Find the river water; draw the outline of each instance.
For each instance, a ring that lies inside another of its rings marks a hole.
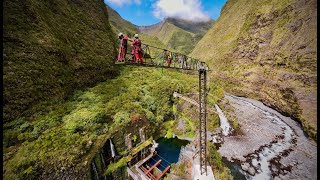
[[[261,102],[246,98],[239,97],[227,94],[225,97],[233,107],[241,128],[241,135],[225,137],[224,141],[219,150],[225,161],[232,170],[234,175],[239,176],[234,179],[243,179],[244,176],[248,179],[317,179],[317,157],[316,144],[307,139],[298,123],[288,117],[284,116],[272,109],[262,104]],[[243,173],[243,176],[238,174]]]
[[[161,159],[162,160],[159,166],[156,166],[162,171],[168,166],[173,163],[177,163],[179,159],[180,152],[182,147],[186,146],[189,142],[190,141],[178,139],[177,137],[174,138],[168,138],[170,139],[164,138],[160,138],[156,141],[158,144],[157,149],[156,147],[157,155],[151,159],[148,163],[148,164],[150,167],[154,164],[159,160]]]
[[[218,105],[215,104],[215,107],[218,113],[218,114],[220,121],[220,126],[222,130],[222,134],[225,136],[228,136],[232,131],[233,130],[228,121],[226,117]]]

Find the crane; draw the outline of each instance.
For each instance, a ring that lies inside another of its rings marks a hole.
[[[200,61],[197,59],[188,56],[181,53],[174,52],[169,50],[157,47],[142,43],[141,47],[144,61],[143,63],[135,63],[135,58],[133,55],[131,61],[125,58],[124,62],[117,62],[117,58],[115,58],[114,63],[117,65],[130,65],[161,68],[179,69],[193,71],[198,71],[199,81],[199,111],[200,133],[199,139],[200,145],[199,153],[200,155],[200,171],[201,175],[205,173],[207,176],[207,156],[206,152],[207,140],[207,130],[206,126],[207,118],[207,72],[209,69],[205,62]],[[127,57],[131,55],[131,53],[126,53]],[[129,47],[128,50],[131,50],[135,47]]]

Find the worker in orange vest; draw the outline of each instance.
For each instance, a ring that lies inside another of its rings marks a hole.
[[[118,57],[118,62],[124,62],[125,60],[126,55],[127,51],[127,45],[128,37],[123,35],[123,33],[119,33],[118,38],[119,36],[120,42]]]
[[[135,38],[132,44],[134,51],[134,52],[136,63],[141,62],[139,63],[143,63],[144,61],[142,56],[142,52],[141,45],[142,44],[140,38],[139,40],[138,34],[135,34],[134,37]]]

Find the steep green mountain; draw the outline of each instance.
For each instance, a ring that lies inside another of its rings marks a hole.
[[[195,23],[197,22],[188,21],[172,18],[168,18],[163,21],[153,25],[149,26],[139,26],[138,29],[142,32],[147,34],[151,36],[155,36],[169,48],[175,49],[177,51],[187,54],[189,54],[204,34],[212,25],[214,21]]]
[[[134,25],[130,22],[124,19],[113,9],[110,6],[106,5],[109,17],[109,21],[113,29],[117,34],[121,32],[125,34],[129,34],[130,36],[134,35],[134,34],[139,32],[135,25]]]
[[[173,18],[167,18],[166,21],[188,32],[190,32],[196,34],[203,34],[203,35],[211,28],[214,21],[212,20],[211,20],[208,22],[195,22],[181,19]]]
[[[191,56],[205,60],[211,67],[212,71],[211,76],[213,81],[219,81],[225,83],[225,87],[228,92],[258,99],[281,112],[301,122],[303,127],[311,138],[316,139],[317,119],[317,110],[316,106],[317,98],[317,56],[316,44],[317,42],[316,26],[317,12],[317,0],[306,1],[302,0],[286,0],[282,1],[272,0],[263,0],[259,1],[251,0],[229,0],[221,11],[221,15],[211,28],[199,42],[191,54]]]
[[[107,10],[102,0],[93,0],[85,1],[81,0],[67,1],[58,0],[56,1],[39,1],[29,0],[25,1],[13,0],[4,0],[4,7],[3,42],[4,72],[3,76],[4,84],[4,121],[10,121],[22,116],[27,116],[31,115],[35,112],[40,113],[50,109],[51,104],[57,103],[66,98],[76,90],[93,85],[114,76],[116,72],[112,64],[112,58],[117,53],[114,35],[108,22],[108,17]]]

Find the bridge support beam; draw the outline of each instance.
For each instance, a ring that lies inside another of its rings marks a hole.
[[[206,122],[207,120],[207,109],[206,105],[207,97],[206,99],[207,94],[207,90],[206,86],[207,82],[207,74],[206,69],[202,67],[202,63],[199,69],[199,108],[200,114],[199,112],[200,128],[200,169],[201,175],[205,172],[207,176],[207,158],[206,154],[207,136]]]

